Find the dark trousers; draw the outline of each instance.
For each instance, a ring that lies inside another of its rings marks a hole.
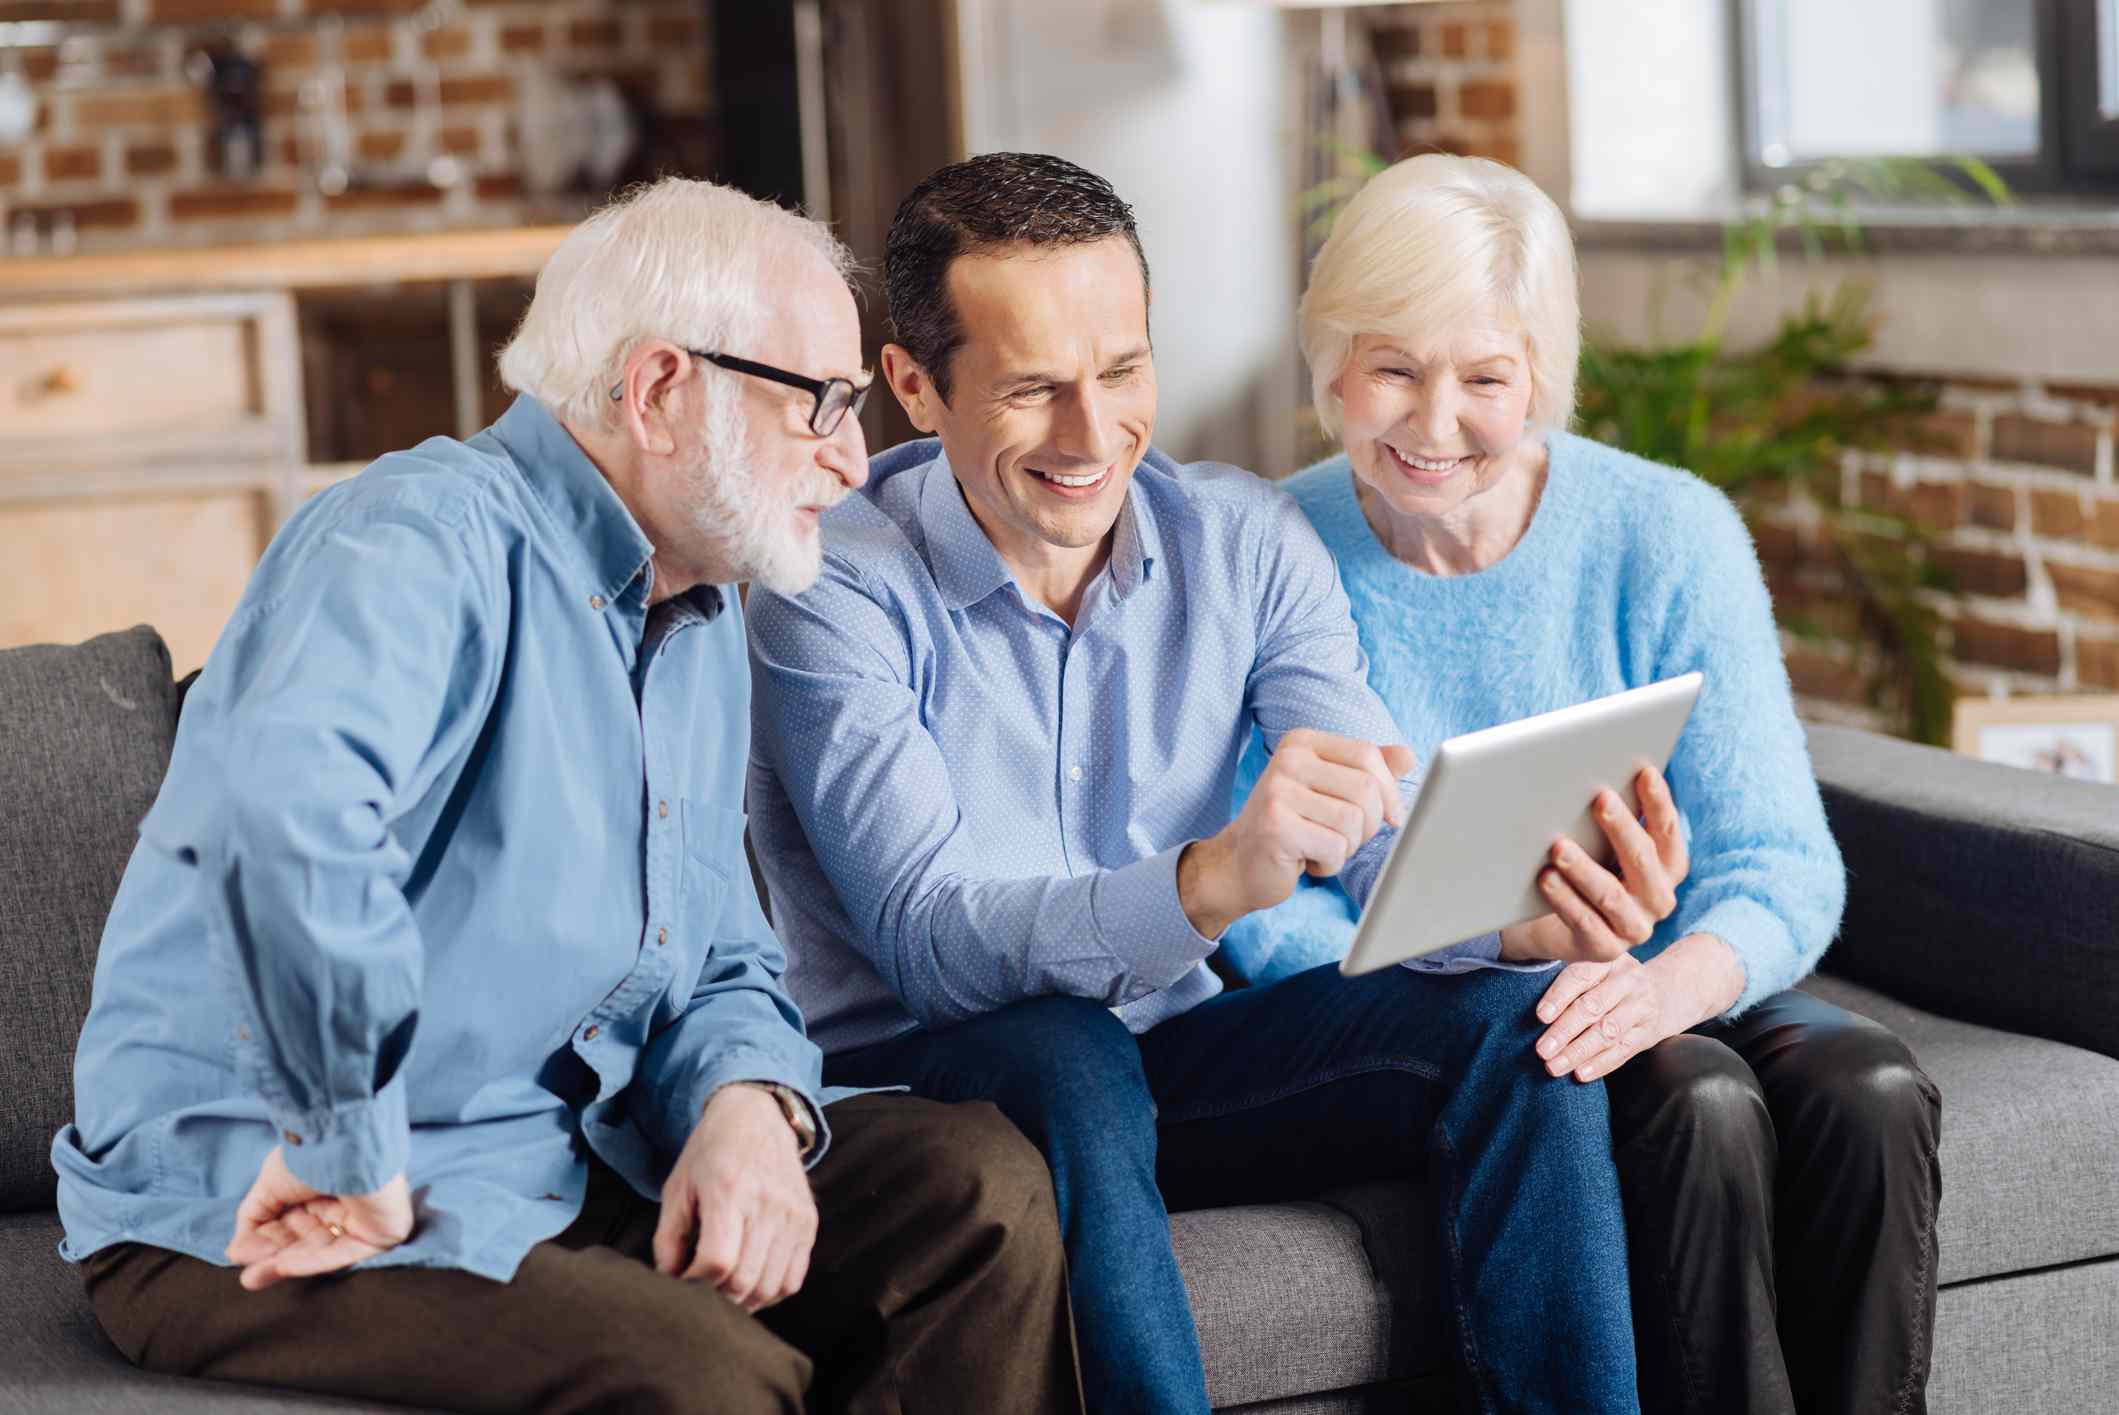
[[[1936,1217],[1940,1196],[1940,1094],[1901,1041],[1884,1027],[1804,993],[1789,991],[1768,999],[1735,1022],[1712,1022],[1636,1057],[1607,1078],[1617,1160],[1625,1198],[1643,1410],[1651,1412],[1800,1412],[1804,1415],[1898,1415],[1925,1412],[1937,1281]]]
[[[1081,1406],[1062,1255],[1048,1174],[1036,1151],[990,1107],[946,1106],[901,1096],[860,1096],[832,1106],[833,1147],[811,1173],[821,1221],[808,1276],[797,1296],[754,1317],[710,1287],[657,1274],[650,1251],[658,1210],[599,1163],[582,1215],[561,1236],[535,1246],[506,1285],[448,1268],[382,1268],[286,1282],[258,1294],[241,1291],[235,1269],[140,1244],[107,1248],[84,1263],[90,1299],[103,1328],[131,1361],[152,1370],[464,1411],[792,1412],[1079,1411]]]
[[[1055,996],[1017,1003],[940,1032],[921,1031],[827,1059],[827,1079],[851,1085],[897,1079],[936,1099],[991,1098],[1040,1146],[1050,1163],[1069,1258],[1089,1407],[1100,1415],[1203,1415],[1208,1405],[1197,1333],[1170,1243],[1167,1210],[1306,1199],[1339,1185],[1424,1173],[1431,1176],[1449,1328],[1446,1337],[1470,1402],[1482,1411],[1620,1414],[1637,1408],[1621,1203],[1603,1086],[1550,1077],[1531,1049],[1540,1029],[1533,1012],[1550,974],[1491,970],[1450,977],[1393,968],[1350,980],[1328,965],[1267,985],[1220,995],[1135,1037],[1099,1003]]]

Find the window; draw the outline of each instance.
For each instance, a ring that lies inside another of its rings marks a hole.
[[[1745,102],[1746,168],[1754,187],[1776,185],[1823,161],[1858,158],[1976,156],[1987,161],[2015,188],[2027,192],[2088,194],[2119,191],[2119,0],[1737,0]]]

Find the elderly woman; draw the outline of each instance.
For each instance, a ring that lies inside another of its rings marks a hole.
[[[1353,198],[1318,257],[1299,318],[1320,413],[1346,450],[1285,483],[1338,559],[1376,687],[1419,752],[1451,736],[1700,669],[1706,684],[1666,775],[1689,830],[1689,871],[1668,898],[1668,879],[1612,881],[1596,907],[1552,869],[1540,881],[1555,914],[1536,924],[1631,947],[1610,962],[1575,962],[1556,973],[1539,1006],[1538,1059],[1553,1075],[1606,1082],[1626,1209],[1641,1394],[1648,1411],[1923,1411],[1933,1323],[1939,1096],[1904,1045],[1883,1027],[1790,988],[1814,967],[1839,923],[1845,879],[1805,750],[1753,546],[1728,500],[1695,477],[1569,434],[1579,342],[1575,260],[1562,214],[1526,177],[1493,162],[1427,154],[1390,167]],[[1231,932],[1223,954],[1258,980],[1344,954],[1354,917],[1343,893],[1318,886]]]

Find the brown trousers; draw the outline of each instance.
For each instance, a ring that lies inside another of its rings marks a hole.
[[[598,1163],[582,1215],[559,1237],[535,1246],[506,1285],[449,1268],[386,1268],[284,1282],[259,1294],[241,1291],[236,1270],[138,1243],[105,1249],[83,1264],[90,1300],[104,1329],[130,1361],[151,1370],[461,1411],[799,1412],[1078,1412],[1082,1409],[1063,1259],[1049,1175],[1040,1154],[990,1105],[949,1105],[895,1095],[854,1097],[831,1107],[832,1147],[811,1173],[821,1221],[808,1278],[798,1295],[753,1317],[705,1284],[684,1283],[654,1271],[651,1246],[658,1210]]]

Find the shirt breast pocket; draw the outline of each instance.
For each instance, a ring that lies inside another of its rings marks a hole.
[[[738,888],[748,883],[748,868],[743,844],[747,820],[746,813],[687,798],[682,802],[684,834],[683,926],[697,938],[710,941],[727,934],[724,917]]]

